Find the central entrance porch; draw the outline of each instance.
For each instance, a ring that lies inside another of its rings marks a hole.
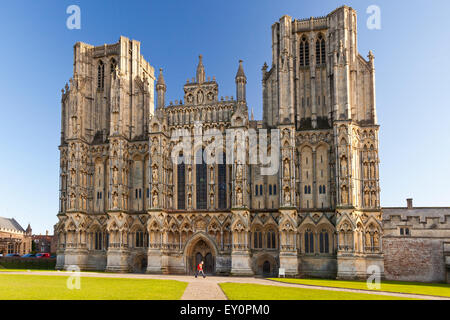
[[[216,251],[214,246],[209,239],[202,235],[198,235],[193,237],[186,247],[185,255],[186,269],[186,274],[194,275],[198,264],[202,261],[204,262],[203,269],[206,275],[215,275],[216,271]]]

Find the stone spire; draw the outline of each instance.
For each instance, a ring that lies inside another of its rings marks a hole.
[[[157,108],[164,108],[165,104],[165,99],[166,85],[164,80],[163,73],[162,74],[163,69],[161,67],[160,69],[160,73],[156,84],[157,96]]]
[[[242,60],[239,60],[239,65],[237,73],[235,78],[236,86],[236,93],[237,101],[245,101],[246,99],[246,83],[247,83],[245,74],[243,69]]]
[[[202,61],[202,55],[199,55],[199,62],[197,68],[196,79],[197,83],[201,83],[205,82],[205,72],[204,67]]]
[[[162,71],[164,70],[161,67],[160,70],[159,76],[157,82],[157,86],[160,85],[166,86],[165,85],[165,83]]]
[[[251,121],[254,121],[254,117],[253,106],[251,109]]]
[[[244,72],[242,62],[243,64],[243,60],[239,60],[239,65],[238,70],[236,75],[236,79],[240,78],[244,78],[246,81],[246,77]]]

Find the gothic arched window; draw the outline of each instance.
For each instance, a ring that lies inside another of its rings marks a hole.
[[[98,67],[98,88],[103,89],[104,87],[104,72],[105,68],[103,63],[100,59]]]
[[[115,59],[113,59],[115,58],[111,59],[111,62],[110,67],[111,65],[110,72],[113,73],[115,71],[117,64]]]
[[[314,236],[313,232],[309,229],[308,228],[305,232],[304,236],[305,244],[305,253],[314,253]]]
[[[324,64],[326,63],[325,50],[325,39],[324,39],[322,34],[319,34],[319,35],[316,41],[316,63],[317,65]]]
[[[267,232],[267,248],[270,249],[276,249],[276,236],[275,231],[271,230]]]
[[[227,199],[226,195],[227,195],[226,173],[226,154],[224,153],[223,152],[222,163],[218,165],[218,205],[219,209],[226,209],[227,205]]]
[[[94,237],[94,249],[97,250],[102,250],[103,248],[103,233],[101,232],[95,232]]]
[[[329,235],[327,231],[326,230],[322,230],[320,234],[319,241],[320,253],[329,253]]]
[[[142,231],[137,231],[135,234],[135,247],[144,247],[144,232]]]
[[[195,161],[196,165],[196,209],[207,209],[207,167],[206,163],[203,158],[203,153],[204,149],[200,148],[197,152]]]
[[[183,154],[180,154],[178,161],[177,168],[177,197],[178,209],[183,210],[186,208],[185,197],[185,164],[183,160],[184,159]]]
[[[300,45],[300,60],[299,58],[300,66],[302,67],[309,66],[309,43],[306,37],[305,36],[301,38]]]
[[[255,248],[259,249],[263,247],[262,244],[262,232],[259,230],[255,230],[253,234],[254,244],[254,248]]]
[[[273,186],[273,194],[276,195],[277,195],[277,186],[275,183]]]
[[[272,195],[272,185],[269,185],[269,195]]]

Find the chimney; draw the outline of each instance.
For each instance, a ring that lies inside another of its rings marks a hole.
[[[413,209],[413,200],[412,198],[408,198],[407,201],[407,209]]]
[[[48,230],[46,230],[46,236],[48,236]]]

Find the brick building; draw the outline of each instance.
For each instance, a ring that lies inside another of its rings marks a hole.
[[[49,235],[47,230],[45,235],[34,235],[33,234],[32,239],[35,245],[35,250],[36,252],[45,253],[55,253],[56,251],[56,241],[53,235]]]

